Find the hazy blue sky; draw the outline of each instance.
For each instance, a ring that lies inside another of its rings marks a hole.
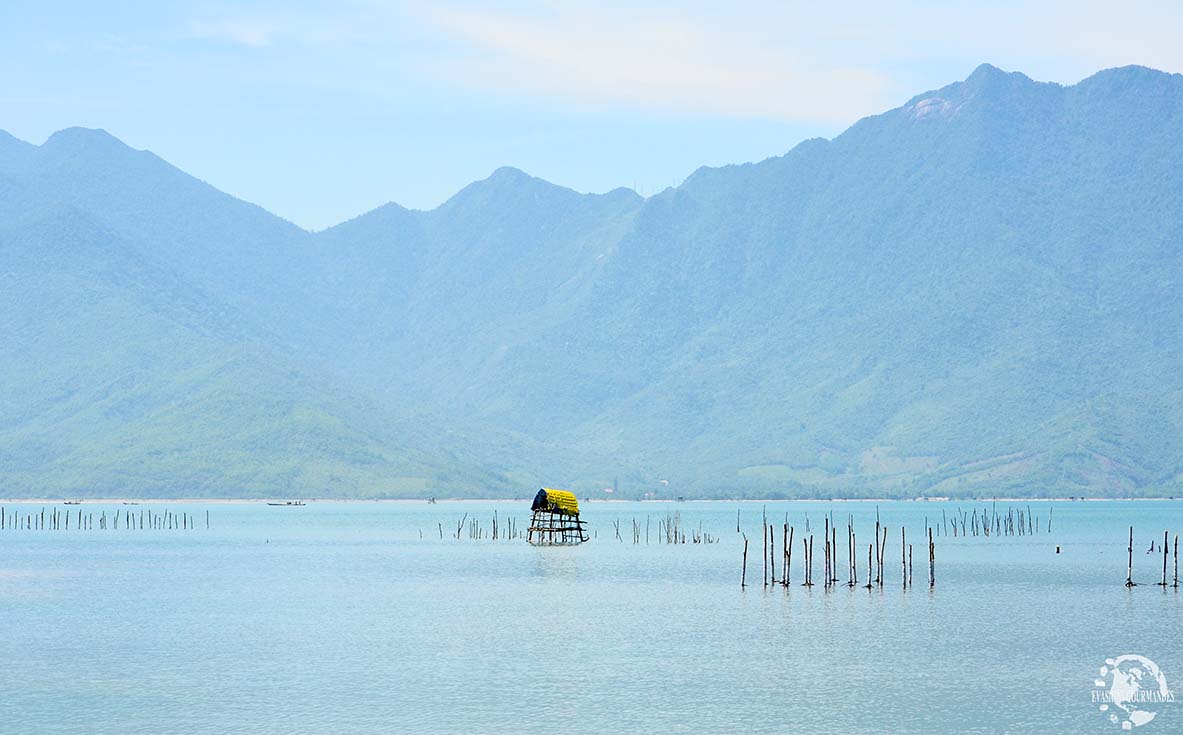
[[[1171,2],[995,2],[978,6],[956,2],[844,3],[838,12],[820,11],[819,3],[765,2],[432,3],[372,2],[67,2],[7,0],[0,5],[0,128],[37,144],[57,129],[77,125],[104,128],[136,148],[147,148],[216,186],[311,228],[325,227],[390,200],[430,209],[465,184],[505,164],[586,192],[630,185],[646,195],[679,182],[700,165],[757,160],[782,153],[807,136],[836,134],[861,116],[898,105],[914,94],[965,77],[982,61],[1048,81],[1073,83],[1101,68],[1134,63],[1183,72],[1183,4]]]

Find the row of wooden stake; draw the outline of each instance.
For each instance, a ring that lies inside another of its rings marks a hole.
[[[687,529],[683,526],[680,512],[666,513],[665,519],[659,518],[654,536],[658,543],[675,544],[709,544],[718,542],[719,538],[704,530],[701,520],[697,528],[691,527],[687,536]],[[631,520],[631,538],[634,545],[650,543],[651,531],[651,518],[647,515],[643,526],[634,516]],[[617,518],[613,523],[616,540],[623,542],[620,527],[620,522]]]
[[[1169,531],[1164,531],[1163,541],[1161,546],[1163,559],[1161,581],[1154,584],[1166,588],[1168,584],[1168,560],[1170,547],[1168,543],[1170,536]],[[1133,579],[1134,527],[1130,526],[1129,534],[1127,577],[1125,587],[1131,588],[1139,585]],[[1179,588],[1178,576],[1179,538],[1177,533],[1174,537],[1173,549],[1174,553],[1174,566],[1173,583],[1168,586]],[[1151,552],[1154,546],[1152,541]]]
[[[631,537],[634,544],[649,544],[652,538],[656,543],[675,544],[711,544],[719,542],[719,537],[705,530],[701,521],[697,527],[686,527],[679,512],[673,512],[660,519],[654,524],[651,517],[646,515],[643,525],[635,516],[631,520]],[[477,518],[465,514],[458,520],[454,529],[445,530],[442,522],[437,522],[439,538],[443,540],[447,534],[458,540],[466,538],[473,540],[492,539],[490,540],[524,538],[524,533],[520,530],[514,517],[502,518],[494,511],[490,525],[486,526]],[[620,519],[615,519],[612,523],[615,539],[624,542]],[[420,529],[420,539],[424,535]]]
[[[141,509],[138,515],[130,511],[117,510],[109,516],[105,510],[96,517],[94,513],[84,513],[81,508],[77,510],[41,507],[38,511],[21,514],[19,510],[12,510],[0,505],[0,530],[71,530],[96,530],[108,530],[190,530],[197,527],[192,515],[185,513],[175,513],[171,511],[154,512],[150,509]],[[205,515],[205,527],[209,529],[210,519],[208,509]]]
[[[457,522],[455,531],[450,534],[458,540],[466,536],[470,539],[475,540],[489,539],[494,540],[502,539],[511,540],[524,537],[522,532],[518,527],[516,517],[510,516],[506,519],[500,518],[494,509],[490,526],[486,527],[481,524],[480,520],[474,517],[470,519],[467,513]],[[437,522],[440,540],[445,537],[445,532],[442,522]],[[424,534],[420,529],[420,539]]]
[[[786,522],[782,525],[781,578],[777,579],[776,526],[763,520],[763,549],[762,556],[764,587],[778,585],[788,587],[791,583],[791,570],[795,528]],[[867,545],[867,571],[865,588],[883,587],[885,581],[884,567],[888,536],[888,528],[876,520],[875,543]],[[837,570],[838,549],[836,526],[828,515],[825,520],[822,569],[824,587],[828,589],[839,585],[840,581]],[[847,524],[847,586],[853,588],[859,584],[857,557],[858,544],[852,517]],[[803,586],[813,587],[814,560],[813,556],[814,534],[801,538]],[[912,545],[907,543],[905,528],[901,527],[901,582],[904,590],[912,586]],[[932,528],[928,528],[929,588],[935,587],[935,547]],[[747,535],[743,534],[743,553],[741,573],[741,588],[745,588],[749,541]]]
[[[958,506],[956,515],[950,520],[943,508],[941,514],[942,522],[935,527],[937,535],[951,536],[1024,536],[1042,532],[1050,533],[1052,529],[1052,518],[1055,507],[1050,507],[1046,520],[1034,515],[1029,504],[1024,508],[1007,507],[1004,512],[998,512],[996,499],[988,508],[973,508],[971,513]],[[924,525],[929,528],[927,516]]]

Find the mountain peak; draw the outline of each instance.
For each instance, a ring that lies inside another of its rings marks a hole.
[[[575,192],[530,175],[514,167],[504,166],[497,169],[485,179],[474,182],[466,186],[441,205],[442,209],[482,201],[487,202],[496,200],[506,204],[524,197],[533,200],[543,197],[567,195],[578,196]]]
[[[952,83],[942,88],[915,96],[900,109],[913,120],[938,119],[951,119],[958,116],[966,105],[976,98],[991,100],[1021,89],[1034,89],[1039,85],[1021,72],[1007,72],[986,62],[976,68],[964,81]]]
[[[532,188],[553,190],[566,189],[529,174],[517,168],[509,166],[502,166],[493,171],[488,177],[469,185],[466,189],[475,187],[500,191],[517,190],[525,188]]]
[[[492,181],[506,181],[504,182],[518,181],[522,182],[534,180],[536,179],[518,168],[510,166],[502,166],[493,171],[487,180]]]
[[[41,147],[46,150],[70,152],[88,150],[102,150],[111,151],[132,149],[120,140],[103,129],[95,129],[80,127],[70,127],[53,133]]]
[[[1152,88],[1171,89],[1170,85],[1178,85],[1183,82],[1183,75],[1170,73],[1138,65],[1128,65],[1099,71],[1080,82],[1077,86],[1084,90],[1104,89],[1120,91],[1142,88]]]
[[[976,68],[964,82],[950,86],[960,87],[971,92],[990,91],[1001,89],[1010,89],[1037,84],[1031,78],[1020,72],[1007,72],[986,62]]]
[[[335,237],[345,235],[363,228],[375,227],[382,229],[402,227],[420,213],[409,209],[395,202],[391,201],[350,219],[320,231],[320,235],[330,234]]]
[[[966,78],[965,83],[986,83],[992,80],[998,80],[1006,77],[1008,73],[997,67],[988,63],[982,63]]]

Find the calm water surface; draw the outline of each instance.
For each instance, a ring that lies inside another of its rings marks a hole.
[[[821,582],[821,521],[828,510],[840,521],[840,563],[845,581],[845,518],[853,513],[861,544],[873,538],[875,503],[586,503],[583,513],[598,537],[577,548],[532,548],[523,541],[454,539],[457,520],[514,516],[525,529],[528,503],[436,503],[315,503],[299,508],[220,504],[130,506],[83,504],[86,513],[169,509],[193,514],[200,528],[182,531],[70,531],[3,530],[0,542],[0,732],[25,734],[236,733],[797,733],[1118,733],[1090,700],[1093,679],[1105,658],[1133,652],[1156,660],[1175,690],[1183,680],[1183,600],[1177,590],[1157,587],[1163,558],[1144,553],[1167,530],[1183,533],[1183,502],[1031,502],[1042,526],[1054,504],[1052,532],[1023,537],[937,537],[937,587],[927,589],[923,523],[982,503],[878,503],[878,513],[890,529],[883,589],[765,588],[761,583],[761,511],[780,524],[787,515],[800,539],[808,513],[815,539],[815,580]],[[658,544],[658,521],[676,510],[683,525],[719,536],[718,544]],[[900,589],[900,524],[915,544],[915,589]],[[1161,706],[1159,717],[1138,732],[1183,733],[1183,704]],[[752,543],[746,591],[739,588],[742,540],[735,530],[737,508]],[[1125,589],[1126,534],[1135,525],[1135,589]],[[632,544],[632,519],[651,526],[649,543]],[[800,547],[794,552],[793,580],[801,582]]]

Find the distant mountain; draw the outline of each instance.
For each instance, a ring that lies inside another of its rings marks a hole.
[[[587,493],[618,481],[621,495],[1135,495],[1175,493],[1183,477],[1183,174],[1183,77],[1137,67],[1107,70],[1068,88],[983,66],[966,79],[859,122],[832,141],[812,140],[763,163],[700,170],[680,186],[645,200],[628,190],[585,196],[506,167],[427,213],[388,205],[315,235],[241,202],[100,131],[64,130],[39,147],[0,135],[0,327],[0,494],[354,495],[523,494],[538,484],[567,484]]]

